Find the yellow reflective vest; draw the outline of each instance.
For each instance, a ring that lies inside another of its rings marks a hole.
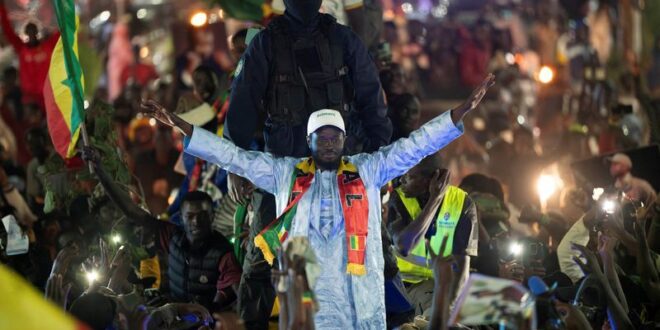
[[[443,256],[447,256],[451,254],[453,249],[453,241],[456,227],[460,218],[467,193],[459,188],[454,186],[449,186],[446,191],[444,198],[436,219],[436,231],[430,240],[430,245],[436,254],[440,254],[439,250],[443,237],[447,236],[448,239],[445,251],[441,251]],[[422,239],[411,251],[408,256],[404,257],[397,253],[397,265],[403,280],[410,283],[417,283],[427,279],[433,278],[433,273],[431,268],[431,259],[427,252],[425,239]],[[407,198],[401,189],[397,187],[396,191],[408,213],[413,221],[418,217],[422,210],[420,205],[416,198]]]

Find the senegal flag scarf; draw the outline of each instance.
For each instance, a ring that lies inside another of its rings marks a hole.
[[[363,182],[358,173],[356,166],[342,159],[337,173],[338,177],[338,185],[344,217],[348,255],[347,274],[366,275],[365,258],[366,241],[368,230],[368,222],[369,210],[366,190]],[[272,265],[277,250],[286,239],[297,210],[298,203],[310,186],[315,174],[315,165],[311,157],[295,165],[295,172],[292,178],[289,202],[282,214],[259,233],[254,240],[255,245],[262,251],[267,262]]]

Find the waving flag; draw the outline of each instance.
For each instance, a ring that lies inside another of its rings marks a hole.
[[[7,266],[0,264],[0,296],[6,297],[0,300],[0,329],[52,329],[75,330],[86,330],[90,329],[89,327],[65,313],[61,306],[57,306],[42,297],[42,293],[38,292],[34,287],[18,274],[14,272]]]
[[[54,7],[61,36],[52,54],[48,75],[44,84],[44,97],[47,114],[48,128],[56,151],[65,159],[73,156],[75,152],[75,146],[80,134],[81,125],[84,121],[83,76],[78,56],[78,49],[77,30],[79,22],[75,13],[74,0],[53,0]]]

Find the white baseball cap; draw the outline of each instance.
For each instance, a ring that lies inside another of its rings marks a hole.
[[[310,116],[308,122],[307,131],[307,135],[310,135],[320,128],[326,126],[332,126],[337,128],[346,133],[345,127],[343,119],[339,111],[328,109],[323,109],[313,112]]]
[[[621,153],[617,153],[612,156],[607,158],[608,161],[612,163],[617,163],[625,165],[630,168],[632,168],[632,162],[630,158],[625,154]]]

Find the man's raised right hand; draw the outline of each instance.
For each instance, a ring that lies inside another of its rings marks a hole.
[[[144,113],[149,116],[154,118],[160,122],[168,126],[179,129],[183,134],[187,136],[191,136],[193,132],[193,126],[182,119],[173,113],[164,108],[161,104],[153,100],[144,100],[140,103]]]

